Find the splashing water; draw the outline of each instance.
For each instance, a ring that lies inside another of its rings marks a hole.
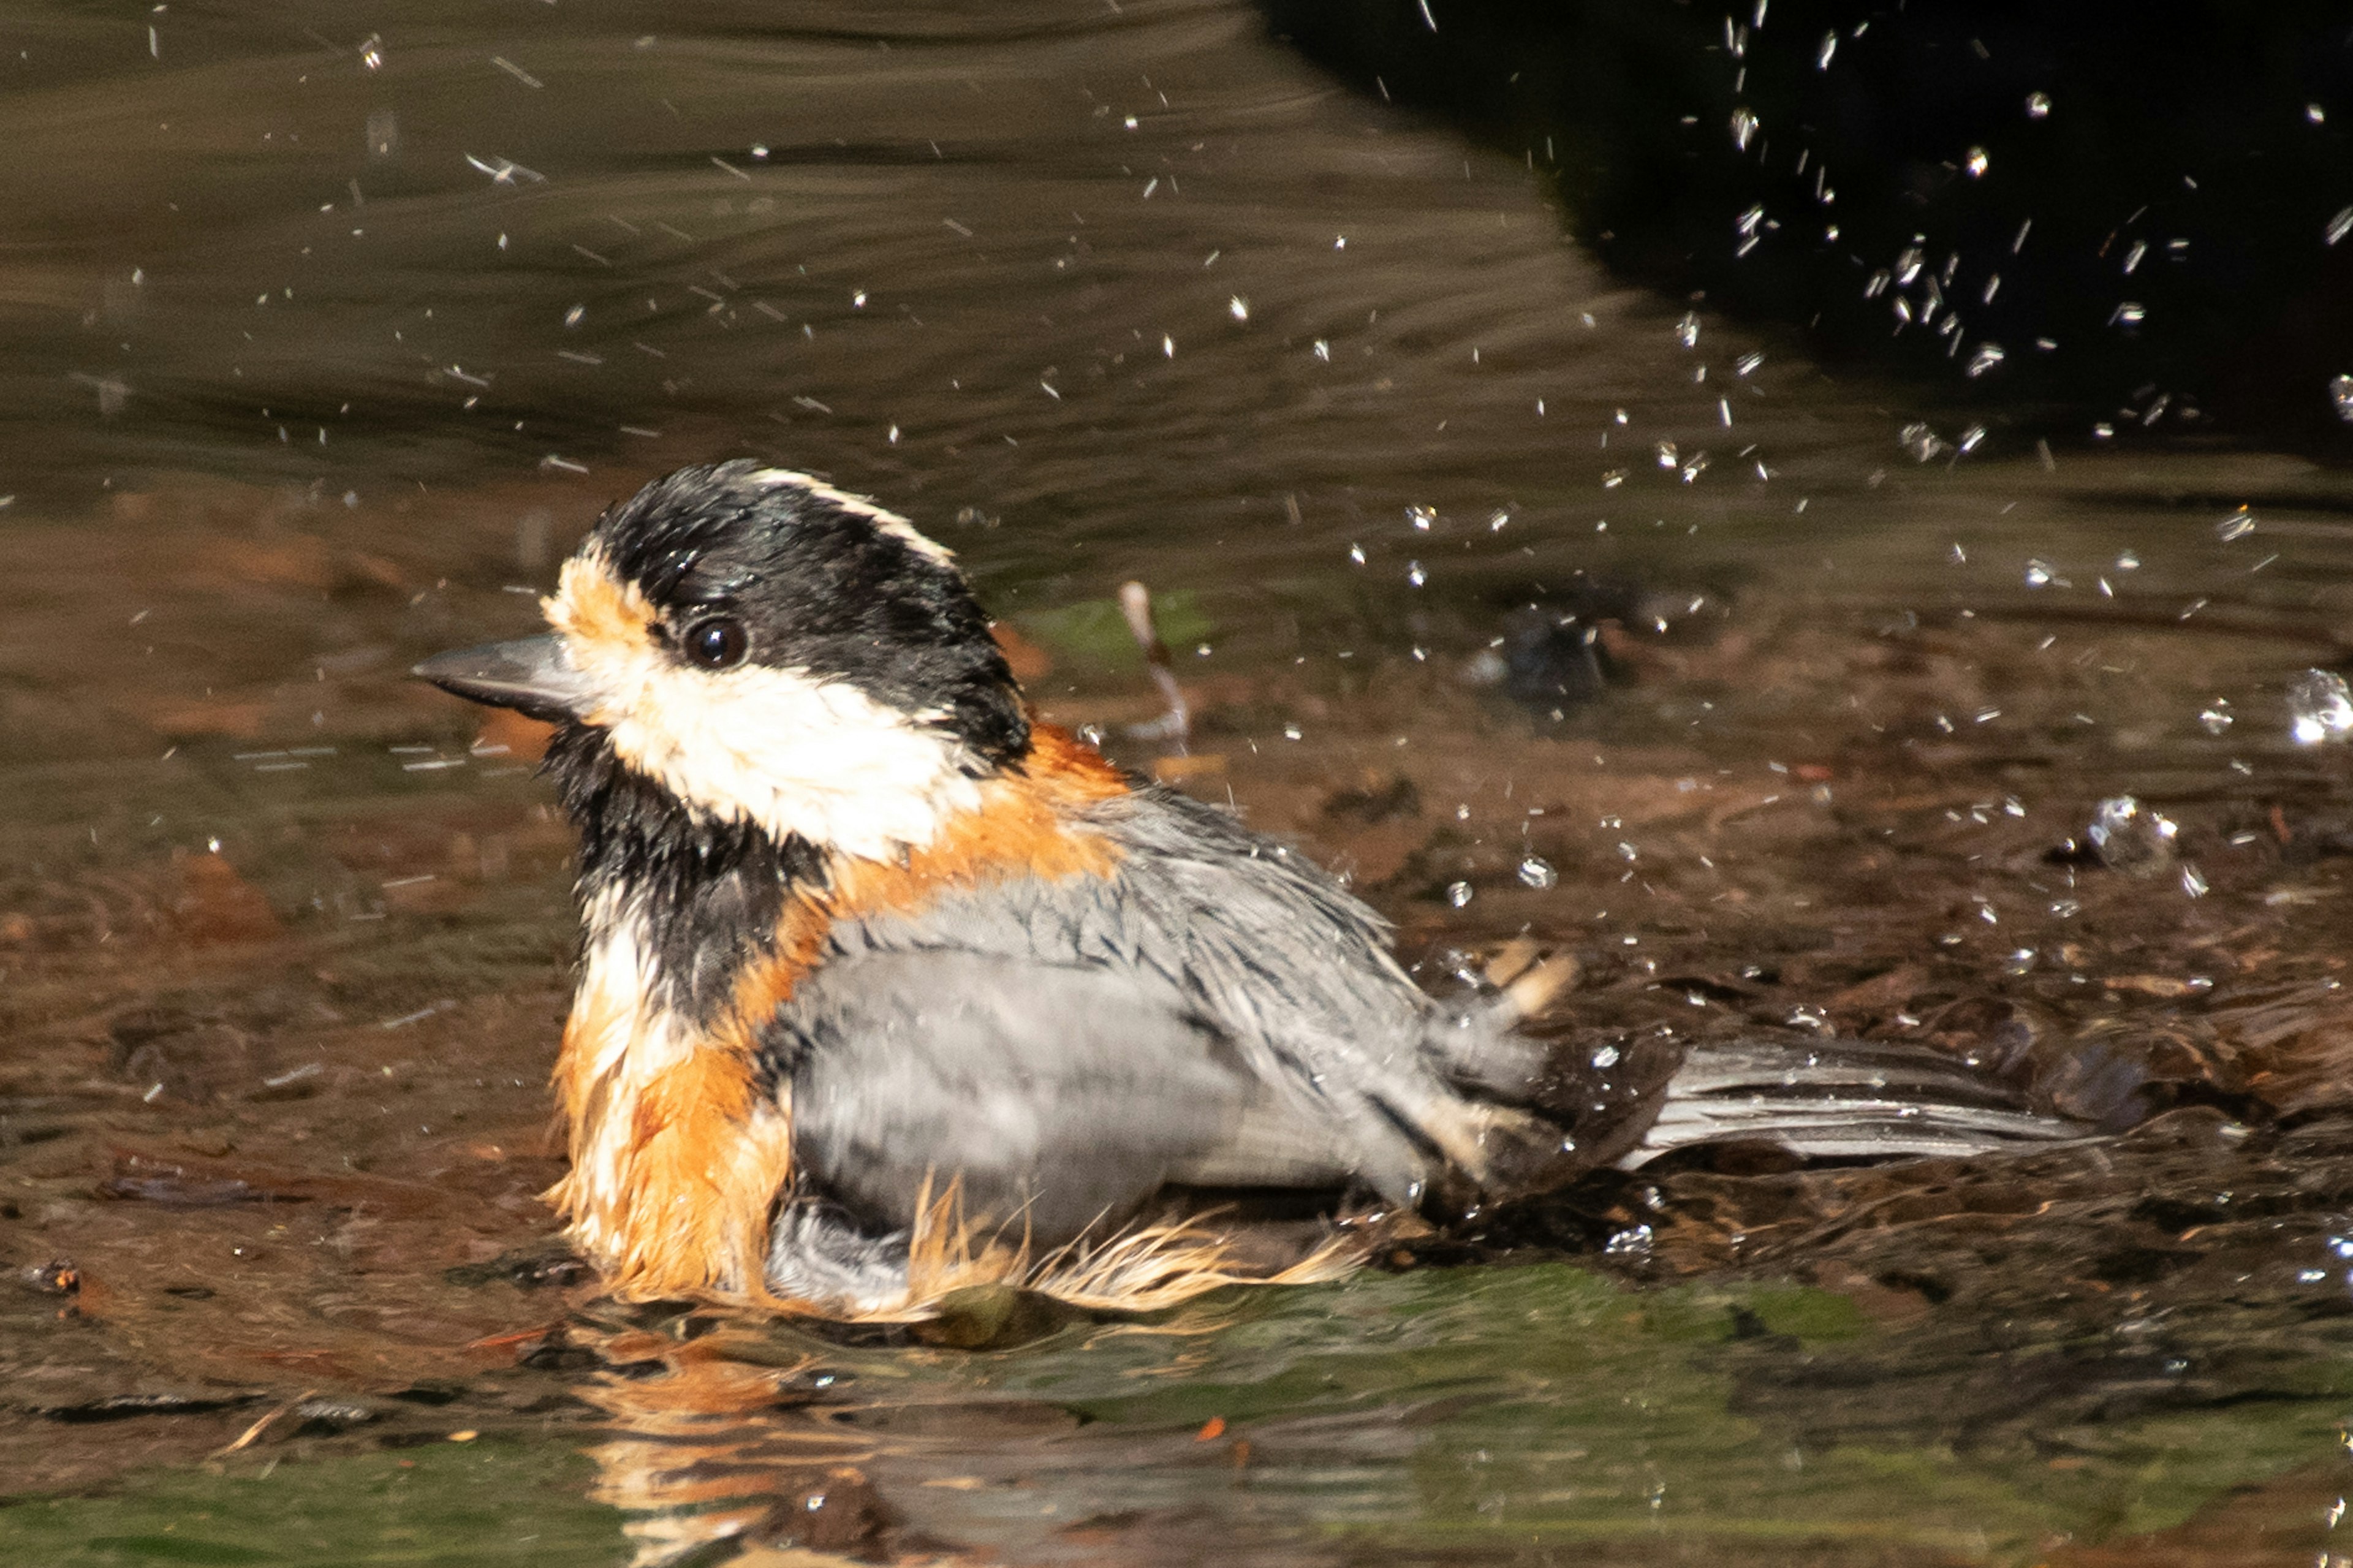
[[[2292,739],[2300,745],[2343,742],[2353,730],[2353,696],[2344,678],[2329,670],[2309,669],[2290,683],[2287,693]]]
[[[2101,800],[2085,836],[2101,862],[2111,868],[2142,874],[2155,873],[2171,865],[2179,825],[2128,795]]]

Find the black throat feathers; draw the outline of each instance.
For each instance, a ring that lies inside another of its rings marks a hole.
[[[668,1005],[698,1023],[709,1023],[727,1007],[736,979],[747,965],[773,952],[786,900],[796,888],[823,888],[827,879],[826,858],[817,847],[795,835],[779,840],[754,824],[718,821],[693,811],[618,759],[604,729],[574,721],[560,728],[548,745],[541,771],[552,779],[579,836],[578,896],[587,908],[610,900],[639,921]]]

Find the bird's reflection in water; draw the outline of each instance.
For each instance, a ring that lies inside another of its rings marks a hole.
[[[616,1434],[590,1450],[599,1474],[591,1497],[622,1511],[636,1548],[633,1568],[673,1568],[727,1560],[757,1548],[796,1550],[867,1560],[887,1555],[891,1517],[865,1470],[877,1445],[828,1414],[840,1409],[806,1363],[782,1368],[737,1361],[704,1341],[682,1344],[642,1334],[616,1336],[599,1349],[620,1368],[599,1374],[577,1391],[611,1417]]]
[[[598,1471],[591,1497],[621,1511],[638,1568],[954,1559],[1189,1562],[1231,1538],[1230,1510],[1259,1473],[1250,1443],[1194,1419],[1089,1422],[1083,1405],[1022,1396],[1015,1391],[1033,1353],[1079,1378],[1048,1378],[1067,1394],[1124,1396],[1201,1372],[1204,1342],[1231,1331],[1250,1296],[1150,1321],[1075,1318],[1029,1292],[967,1292],[934,1319],[890,1330],[849,1330],[847,1341],[770,1320],[703,1310],[664,1320],[632,1309],[628,1328],[591,1309],[566,1329],[565,1351],[602,1363],[576,1392],[609,1417],[610,1436],[589,1451]],[[1261,1541],[1283,1563],[1300,1562],[1297,1521],[1279,1506],[1261,1519]],[[1376,1447],[1411,1447],[1410,1433],[1377,1419]]]

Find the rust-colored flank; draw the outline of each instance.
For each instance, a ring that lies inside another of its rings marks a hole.
[[[758,1034],[818,962],[834,922],[887,914],[915,914],[941,897],[1027,876],[1050,879],[1113,874],[1120,858],[1116,847],[1077,819],[1085,806],[1127,791],[1126,776],[1067,731],[1039,724],[1024,764],[983,784],[979,806],[945,821],[933,841],[890,862],[836,856],[825,886],[802,889],[788,902],[769,951],[742,971],[728,1005],[676,1064],[640,1079],[625,1069],[593,1081],[596,1042],[615,1029],[640,1032],[649,1021],[605,1016],[615,998],[586,986],[568,1026],[555,1076],[571,1127],[575,1172],[549,1194],[599,1255],[616,1291],[639,1300],[710,1294],[776,1305],[765,1288],[766,1234],[772,1204],[792,1181],[789,1100],[754,1084]],[[619,1164],[607,1186],[616,1199],[595,1213],[578,1166],[600,1153]],[[565,595],[581,616],[602,616],[599,595],[575,595],[568,581]],[[628,1118],[625,1140],[597,1135],[612,1117]]]

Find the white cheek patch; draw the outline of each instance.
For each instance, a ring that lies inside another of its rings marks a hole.
[[[959,742],[930,722],[942,715],[906,713],[878,702],[844,681],[818,679],[806,671],[747,665],[717,673],[681,667],[655,647],[575,648],[575,661],[596,675],[610,696],[588,721],[607,726],[617,755],[686,803],[717,818],[754,823],[776,837],[796,835],[820,847],[871,859],[893,859],[903,848],[929,845],[945,818],[977,806],[979,795]]]

